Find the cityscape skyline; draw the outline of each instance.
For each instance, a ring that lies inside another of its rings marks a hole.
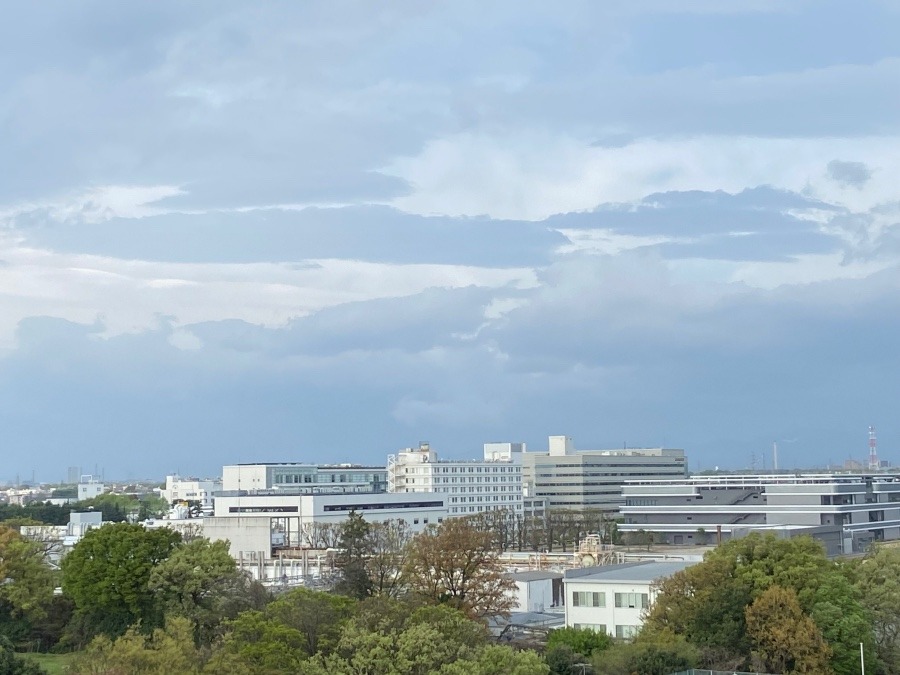
[[[0,31],[8,58],[0,60],[0,442],[5,462],[0,476],[62,477],[71,464],[101,467],[111,476],[203,475],[218,465],[265,460],[374,463],[424,438],[449,457],[474,455],[487,439],[523,441],[537,450],[550,434],[565,433],[580,447],[684,447],[692,468],[744,467],[778,443],[780,464],[789,468],[867,459],[866,429],[876,426],[884,460],[898,447],[900,296],[900,88],[900,9],[894,2],[654,1],[541,3],[495,2],[271,4],[158,2],[70,3],[60,1],[7,6]]]

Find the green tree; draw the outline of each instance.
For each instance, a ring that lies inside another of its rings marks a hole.
[[[165,613],[186,617],[193,623],[195,640],[200,644],[210,644],[215,636],[217,627],[224,620],[235,618],[240,612],[250,609],[260,609],[265,606],[266,592],[246,574],[237,569],[236,563],[229,552],[229,544],[225,541],[212,542],[201,538],[176,548],[171,555],[153,568],[148,581],[148,588],[156,597]]]
[[[156,594],[148,587],[153,568],[171,555],[180,540],[178,533],[166,528],[146,530],[139,525],[116,523],[88,531],[61,563],[63,592],[74,601],[79,620],[75,625],[83,635],[91,636],[101,632],[113,637],[120,635],[133,623],[141,620],[144,631],[149,631],[163,623]]]
[[[23,617],[32,622],[42,620],[46,615],[46,608],[51,602],[55,585],[55,575],[45,560],[42,548],[37,544],[24,538],[12,528],[0,526],[0,615],[5,611],[16,617]]]
[[[864,606],[869,610],[872,621],[876,653],[883,665],[885,675],[900,675],[900,549],[892,548],[879,548],[855,567],[856,586],[861,593]]]
[[[770,585],[745,611],[748,635],[754,648],[754,664],[757,669],[787,674],[802,673],[812,673],[823,675],[834,673],[829,663],[831,649],[825,642],[821,632],[811,618],[804,614],[796,594],[793,590]]]
[[[544,654],[544,660],[548,667],[551,675],[584,675],[593,674],[593,667],[589,667],[586,663],[584,655],[575,651],[570,645],[564,643],[560,643],[553,646],[548,646]]]
[[[335,589],[338,592],[359,599],[367,597],[371,591],[371,583],[367,568],[367,559],[371,551],[369,536],[371,525],[358,513],[352,510],[348,515],[347,519],[342,522],[339,529],[340,535],[339,547],[340,551],[337,557],[337,565],[341,573],[341,578]]]
[[[192,624],[187,619],[175,617],[166,621],[165,627],[154,630],[148,637],[133,627],[114,641],[103,634],[92,641],[85,651],[77,656],[67,671],[73,675],[169,675],[173,673],[188,675],[199,673],[202,659],[194,644]]]
[[[607,650],[612,644],[612,640],[605,631],[595,631],[591,629],[581,628],[565,627],[550,631],[547,643],[548,649],[561,645],[567,645],[572,648],[574,652],[586,658],[590,658],[595,652]]]
[[[472,618],[483,619],[494,616],[507,616],[514,602],[511,593],[515,586],[513,581],[506,576],[498,560],[499,554],[491,545],[492,534],[478,530],[464,519],[453,518],[446,520],[438,526],[431,526],[410,542],[405,567],[405,573],[410,589],[430,602],[447,604],[462,611]]]
[[[393,611],[377,611],[377,617],[388,617],[387,621],[373,620],[368,610],[359,613],[346,624],[334,653],[320,660],[327,672],[335,674],[422,675],[434,674],[499,675],[509,673],[524,675],[546,675],[549,669],[534,652],[516,652],[509,648],[487,644],[487,632],[483,625],[469,619],[459,611],[445,605],[421,607],[405,614],[405,620]],[[396,606],[393,601],[383,599],[379,607]]]
[[[637,673],[644,675],[667,675],[671,673],[688,670],[696,667],[699,659],[698,651],[681,638],[669,634],[647,637],[640,634],[632,643],[620,643],[613,646],[608,651],[595,653],[593,661],[597,675],[630,675]]]
[[[754,534],[742,539],[728,541],[707,554],[703,563],[691,567],[661,582],[657,599],[645,622],[645,629],[651,633],[666,630],[682,635],[701,650],[703,667],[724,669],[738,669],[750,663],[751,645],[747,629],[745,609],[770,587],[776,585],[795,592],[804,613],[814,621],[832,650],[831,667],[840,675],[857,672],[859,648],[861,641],[874,655],[872,630],[858,590],[850,583],[844,567],[827,559],[820,544],[809,537],[782,539]]]
[[[0,675],[46,675],[46,671],[36,664],[15,653],[13,646],[9,639],[4,635],[0,634]]]
[[[287,592],[269,605],[266,610],[267,616],[283,625],[296,630],[304,637],[304,646],[307,656],[312,656],[318,653],[329,653],[339,639],[343,625],[350,618],[353,602],[346,597],[299,588]]]
[[[286,626],[279,621],[268,618],[260,611],[248,611],[225,623],[226,632],[220,649],[213,654],[206,666],[205,672],[235,675],[279,674],[283,673],[292,674],[297,673],[308,655],[306,637],[299,630]]]

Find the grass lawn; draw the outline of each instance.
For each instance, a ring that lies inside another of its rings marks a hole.
[[[36,662],[40,665],[51,675],[63,675],[65,668],[70,662],[76,653],[56,654],[31,653],[22,655]]]

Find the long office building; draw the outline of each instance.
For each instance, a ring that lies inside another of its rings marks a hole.
[[[806,530],[812,535],[832,530],[840,540],[837,548],[846,553],[864,548],[872,541],[900,539],[900,474],[867,474],[736,475],[708,476],[662,480],[633,480],[626,482],[623,492],[625,503],[621,510],[625,522],[619,526],[620,532],[652,532],[657,541],[675,544],[707,543],[713,540],[724,540],[754,530],[792,531],[800,535]]]
[[[550,436],[546,452],[524,452],[522,458],[524,488],[527,496],[546,499],[547,509],[556,509],[617,511],[624,503],[622,488],[626,480],[638,478],[685,478],[687,469],[685,454],[682,449],[651,448],[608,450],[576,450],[571,438],[564,436]]]
[[[294,493],[315,494],[319,493],[368,492],[381,493],[387,490],[387,472],[385,467],[350,464],[335,464],[321,465],[301,463],[256,463],[248,464],[227,465],[223,467],[222,490],[226,492],[268,490],[287,490]]]

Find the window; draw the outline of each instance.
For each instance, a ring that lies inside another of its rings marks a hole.
[[[606,624],[579,623],[574,623],[573,625],[575,629],[590,629],[596,632],[600,632],[607,633]]]
[[[605,607],[605,592],[574,591],[572,598],[572,603],[573,607]]]
[[[639,626],[629,625],[616,625],[616,637],[622,639],[630,639],[636,636],[639,630]]]
[[[618,608],[633,608],[646,609],[649,605],[649,598],[648,594],[640,593],[615,593],[615,606]]]

